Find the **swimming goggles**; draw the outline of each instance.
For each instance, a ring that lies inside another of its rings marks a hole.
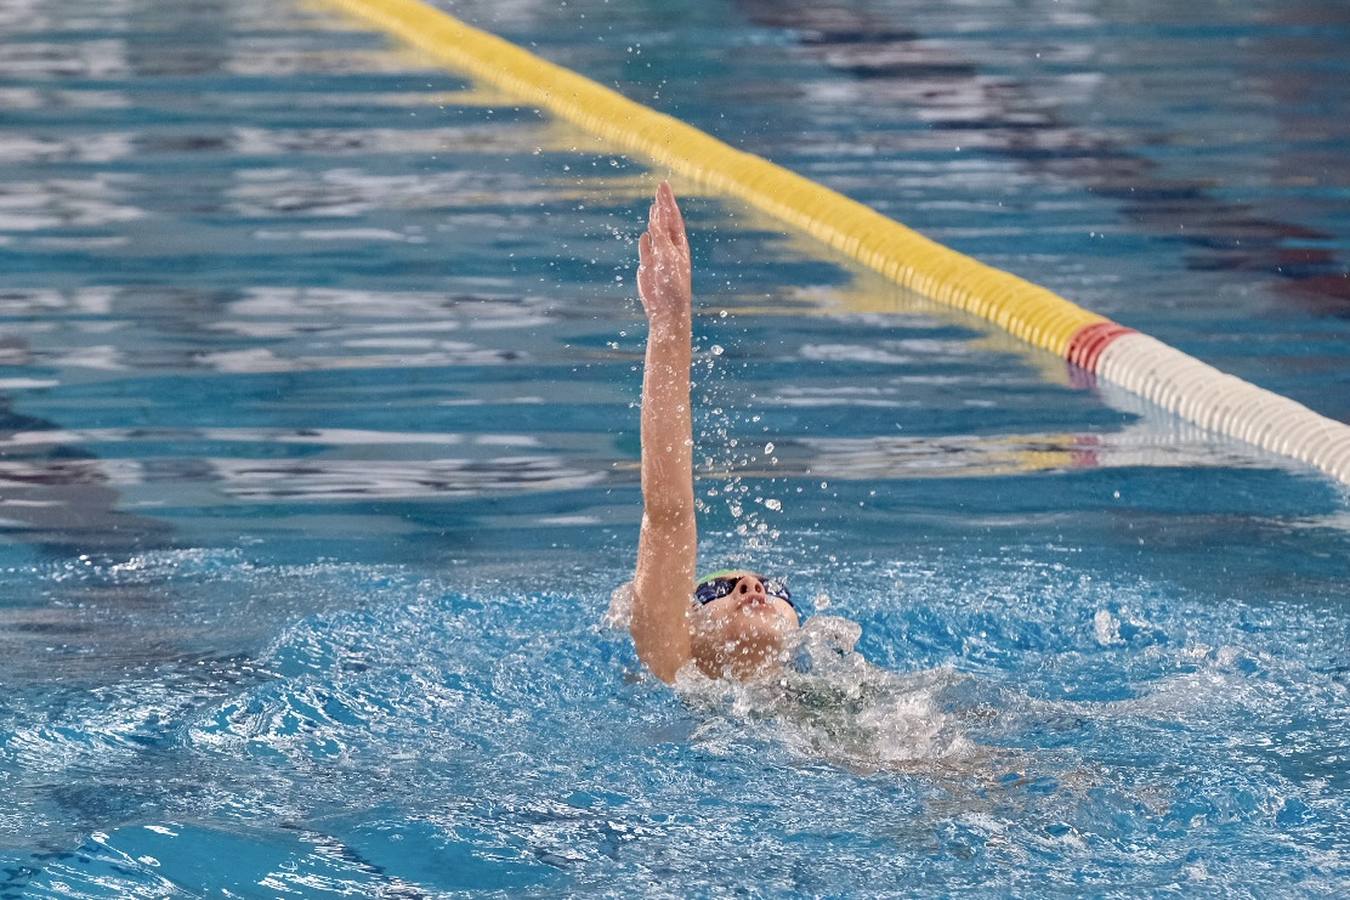
[[[707,578],[698,584],[694,592],[694,599],[701,606],[731,594],[745,575],[723,576],[714,575]],[[782,599],[796,611],[797,607],[791,598],[790,591],[782,581],[766,579],[762,579],[766,595]]]

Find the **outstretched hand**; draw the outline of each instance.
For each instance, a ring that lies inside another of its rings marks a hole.
[[[637,275],[639,294],[649,321],[654,326],[680,323],[689,321],[691,302],[691,259],[683,219],[669,183],[662,181],[650,209],[648,227],[639,240],[639,264]]]

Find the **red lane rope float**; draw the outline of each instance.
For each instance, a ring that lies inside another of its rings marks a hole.
[[[1082,328],[1071,337],[1066,355],[1069,362],[1083,369],[1095,374],[1097,370],[1097,362],[1102,351],[1114,340],[1126,334],[1135,333],[1135,330],[1108,320],[1091,324]]]

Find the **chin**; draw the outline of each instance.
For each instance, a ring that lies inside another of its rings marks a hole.
[[[794,622],[772,607],[762,606],[752,606],[740,611],[740,615],[736,619],[731,631],[738,636],[743,634],[747,639],[762,640],[769,636],[780,642],[797,627]]]
[[[733,642],[751,645],[770,644],[781,647],[785,636],[791,629],[791,624],[772,611],[765,613],[754,613],[746,618],[735,631],[732,637]]]
[[[778,616],[761,618],[756,615],[755,620],[745,623],[727,635],[724,641],[714,648],[714,652],[704,655],[709,664],[700,663],[704,671],[715,676],[728,675],[740,679],[750,677],[779,667],[782,662],[786,632],[790,626]]]
[[[769,605],[751,604],[739,609],[723,611],[714,618],[705,621],[693,636],[693,650],[699,669],[710,678],[729,677],[738,680],[750,678],[781,667],[788,636],[797,629],[795,623]]]

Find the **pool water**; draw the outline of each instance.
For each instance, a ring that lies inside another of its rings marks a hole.
[[[902,293],[747,209],[680,184],[696,260],[696,432],[703,560],[786,573],[816,622],[783,686],[661,685],[642,673],[625,634],[603,624],[611,593],[631,572],[638,524],[637,407],[643,328],[631,281],[652,171],[556,121],[475,88],[324,7],[217,0],[0,1],[0,480],[0,897],[600,895],[1339,895],[1350,889],[1350,492],[1307,468],[1199,430],[971,320]],[[702,2],[679,14],[657,4],[473,2],[453,12],[881,209],[926,233],[1335,418],[1350,420],[1348,12],[1337,2],[1137,3]]]

